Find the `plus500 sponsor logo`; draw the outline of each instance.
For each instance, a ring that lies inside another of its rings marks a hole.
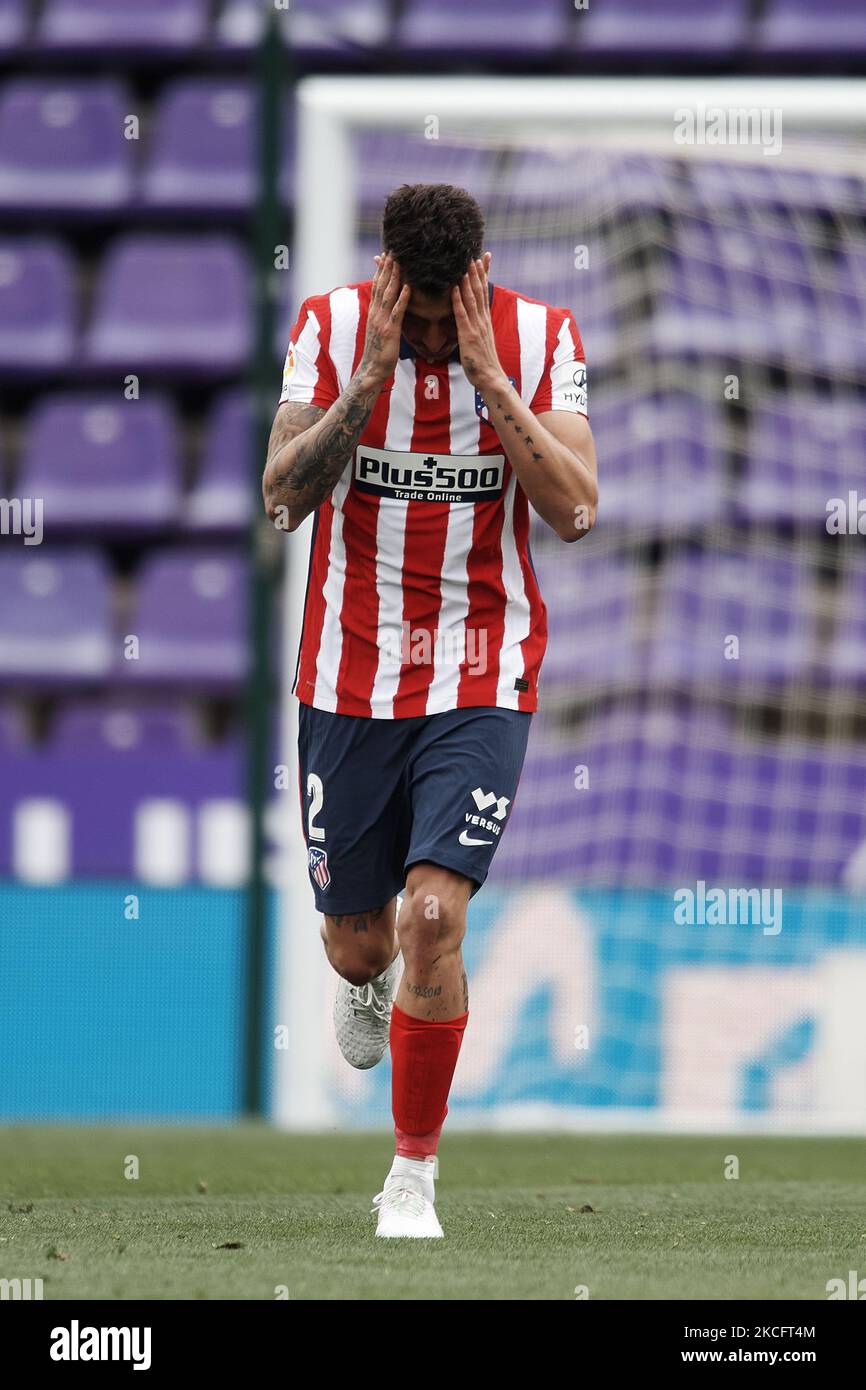
[[[425,500],[439,502],[475,501],[499,496],[502,490],[504,473],[504,456],[442,456],[394,452],[360,447],[356,450],[355,481],[360,490],[398,500]]]

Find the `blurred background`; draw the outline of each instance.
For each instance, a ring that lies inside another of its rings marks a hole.
[[[263,1113],[283,1125],[387,1125],[388,1069],[349,1075],[330,1041],[329,1004],[307,882],[290,868],[301,849],[287,703],[299,539],[279,536],[261,518],[259,480],[289,332],[302,295],[370,275],[383,199],[401,181],[449,181],[469,188],[487,212],[493,281],[574,311],[584,340],[602,484],[598,526],[573,549],[534,525],[533,548],[552,633],[524,779],[489,885],[473,904],[466,952],[474,1012],[450,1107],[454,1124],[866,1131],[866,334],[866,108],[846,98],[866,64],[866,11],[854,0],[725,0],[697,13],[689,0],[514,0],[291,0],[0,0],[0,1119],[230,1119]],[[822,78],[821,97],[762,142],[677,137],[675,77],[726,109],[743,104],[719,79]],[[520,82],[540,78],[671,82],[668,120],[617,120],[521,122]],[[363,129],[352,130],[349,173],[297,157],[297,92],[313,74],[373,79]],[[444,110],[456,79],[506,77],[515,84],[510,114],[375,118],[378,94],[399,75],[438,79]],[[307,199],[322,207],[344,207],[351,264],[296,275],[295,230]],[[677,920],[675,894],[762,890],[775,915],[736,923]]]

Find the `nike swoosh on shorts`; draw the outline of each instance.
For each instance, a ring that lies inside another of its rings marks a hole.
[[[465,829],[459,836],[459,843],[465,846],[482,845],[488,845],[493,843],[493,840],[472,838]]]

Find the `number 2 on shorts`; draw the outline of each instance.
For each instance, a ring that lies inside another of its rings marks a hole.
[[[324,797],[322,779],[317,775],[311,772],[307,778],[307,793],[310,798],[310,803],[308,811],[308,833],[311,840],[324,840],[326,833],[324,828],[315,824],[315,818],[322,809]]]

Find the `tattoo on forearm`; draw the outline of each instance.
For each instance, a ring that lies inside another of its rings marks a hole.
[[[519,437],[530,453],[533,462],[538,463],[543,462],[544,455],[534,448],[535,440],[530,434],[526,433],[521,425],[515,422],[515,416],[507,409],[507,396],[506,399],[496,398],[490,403],[491,423],[494,412],[501,412],[503,424],[512,424],[514,433]]]
[[[281,506],[305,515],[314,510],[330,495],[343,472],[370,418],[381,390],[380,384],[359,372],[351,381],[341,396],[327,412],[313,406],[290,412],[283,428],[274,427],[265,478],[264,493],[270,516]]]
[[[465,970],[462,974],[463,1002],[463,1012],[468,1014],[469,1008],[469,995],[467,978]]]

